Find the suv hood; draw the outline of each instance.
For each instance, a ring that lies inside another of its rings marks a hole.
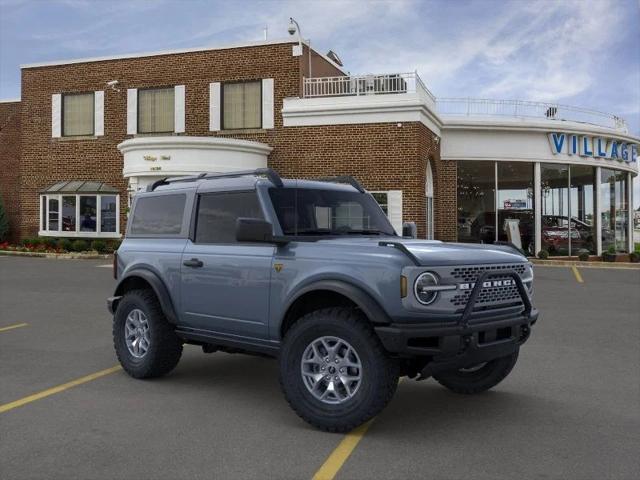
[[[418,260],[422,266],[444,266],[478,264],[513,263],[524,263],[528,260],[509,246],[499,245],[456,243],[452,243],[429,240],[420,240],[397,237],[386,237],[345,238],[337,238],[321,241],[364,248],[369,247],[374,248],[394,248],[390,246],[379,246],[379,242],[391,242],[404,245]],[[403,254],[398,248],[398,253]]]

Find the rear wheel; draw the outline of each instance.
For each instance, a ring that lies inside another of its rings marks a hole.
[[[399,370],[397,362],[390,358],[383,348],[368,322],[360,312],[350,308],[327,308],[310,313],[300,318],[286,334],[280,355],[280,383],[286,399],[299,416],[312,425],[320,429],[333,432],[343,432],[350,431],[373,417],[387,405],[395,392],[398,382]]]
[[[126,372],[134,378],[149,378],[162,376],[168,373],[177,365],[182,353],[182,342],[175,334],[174,330],[165,317],[153,291],[149,290],[134,290],[126,293],[119,303],[114,317],[113,330],[114,347],[119,361]]]
[[[516,350],[513,354],[470,367],[461,369],[434,374],[434,378],[442,385],[453,392],[463,394],[470,394],[481,393],[494,387],[507,377],[515,365],[518,358],[519,350]]]

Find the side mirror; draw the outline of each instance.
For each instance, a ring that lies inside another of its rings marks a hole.
[[[414,239],[417,238],[417,226],[415,222],[405,222],[403,223],[402,232],[402,236]]]
[[[271,223],[265,220],[256,218],[238,218],[236,221],[236,240],[239,242],[255,242],[268,243],[273,241],[273,228]]]

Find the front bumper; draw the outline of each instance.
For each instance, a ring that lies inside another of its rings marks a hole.
[[[538,311],[532,307],[529,297],[521,280],[515,272],[487,272],[479,276],[463,313],[457,320],[452,322],[412,324],[395,323],[375,327],[376,332],[387,351],[402,357],[421,357],[427,360],[427,366],[422,373],[423,377],[437,372],[473,366],[480,363],[512,354],[529,338],[531,327],[538,319]],[[492,277],[506,275],[514,278],[522,301],[522,308],[512,314],[491,316],[486,312],[480,314],[475,309],[476,300],[485,280]]]

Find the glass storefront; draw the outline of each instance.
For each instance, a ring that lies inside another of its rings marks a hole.
[[[613,248],[616,252],[626,252],[628,248],[629,214],[629,207],[628,200],[629,196],[628,187],[628,173],[609,169],[601,168],[600,188],[602,249],[604,253]]]
[[[457,180],[458,242],[492,243],[495,241],[495,162],[481,161],[459,161],[458,166]]]
[[[535,254],[535,231],[534,208],[534,163],[522,162],[497,162],[498,196],[497,206],[498,214],[498,241],[514,241],[508,234],[508,226],[509,222],[515,222],[518,227],[522,249],[532,255]]]
[[[569,237],[570,233],[568,217],[569,207],[569,165],[549,164],[541,164],[541,235],[542,249],[547,250],[550,255],[569,255]]]
[[[629,173],[601,167],[601,179],[597,178],[597,168],[593,166],[540,163],[540,192],[534,191],[535,163],[517,162],[458,161],[457,200],[458,224],[458,242],[493,243],[497,241],[512,241],[507,227],[516,223],[522,247],[531,256],[541,249],[547,250],[551,256],[575,256],[584,251],[594,255],[598,253],[598,234],[602,239],[602,252],[614,247],[617,252],[627,252],[629,240]],[[540,226],[539,237],[540,245],[536,246],[536,228],[535,221],[536,195],[540,195]],[[601,212],[601,232],[597,231],[597,212]]]
[[[595,167],[578,165],[570,165],[570,196],[569,203],[571,222],[570,227],[578,233],[576,239],[572,233],[570,245],[572,255],[577,255],[580,250],[586,250],[591,254],[597,254],[597,237],[595,217],[596,217],[595,188],[597,184]]]

